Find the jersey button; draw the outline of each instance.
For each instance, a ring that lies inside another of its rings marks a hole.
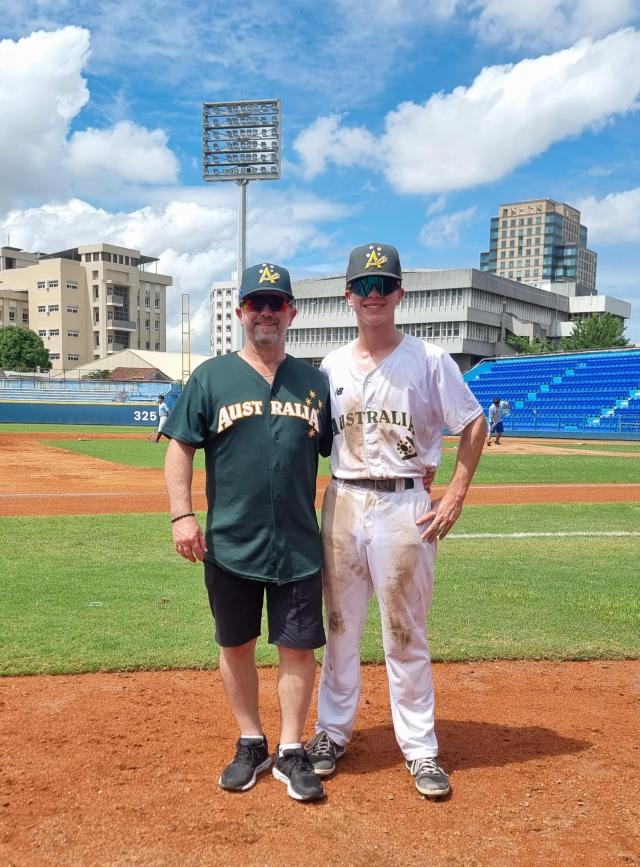
[[[281,467],[280,463],[276,463],[275,465],[274,463],[274,469],[275,471],[279,471],[281,468]]]
[[[273,436],[274,441],[280,440],[279,439],[279,433],[274,433]]]

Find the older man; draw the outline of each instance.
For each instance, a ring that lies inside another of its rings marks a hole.
[[[279,648],[278,694],[281,712],[280,740],[273,769],[274,776],[286,784],[289,796],[304,801],[324,797],[324,790],[302,746],[302,734],[311,698],[315,674],[314,649],[323,645],[321,582],[322,551],[314,505],[318,455],[330,452],[331,434],[328,387],[325,377],[310,365],[285,354],[285,332],[297,314],[287,269],[268,262],[248,268],[242,275],[237,314],[244,328],[247,343],[241,351],[207,361],[194,370],[162,433],[172,439],[167,451],[165,471],[175,549],[190,562],[204,560],[205,580],[220,650],[220,671],[227,696],[240,733],[235,756],[219,778],[221,788],[240,792],[254,786],[257,776],[272,765],[260,717],[255,647],[260,631],[263,598],[266,593],[270,642]],[[199,525],[191,504],[192,458],[199,447],[205,451],[208,507],[206,534]]]

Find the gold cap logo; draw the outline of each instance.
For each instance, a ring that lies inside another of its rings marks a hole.
[[[375,268],[379,269],[383,267],[383,265],[387,263],[388,259],[384,254],[380,255],[383,249],[379,246],[377,247],[370,247],[370,252],[365,265],[365,270],[371,268]]]
[[[277,283],[280,278],[280,274],[276,271],[272,271],[270,265],[264,264],[262,268],[259,272],[261,276],[258,282],[260,284],[267,282],[273,285],[273,284]]]

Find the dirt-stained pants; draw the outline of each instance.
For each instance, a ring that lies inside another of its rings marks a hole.
[[[437,755],[438,747],[434,729],[434,694],[426,622],[433,594],[435,545],[422,541],[415,521],[429,510],[430,498],[419,479],[411,491],[381,492],[360,488],[334,478],[327,489],[322,509],[322,532],[325,562],[323,584],[327,622],[327,639],[319,688],[317,731],[324,730],[338,745],[345,745],[351,738],[360,692],[360,640],[366,621],[369,597],[375,592],[380,609],[383,644],[388,677],[393,724],[397,741],[406,759]]]

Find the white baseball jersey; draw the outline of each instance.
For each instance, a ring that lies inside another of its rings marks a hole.
[[[464,381],[457,365],[446,352],[411,335],[405,335],[400,343],[372,372],[366,373],[358,367],[353,358],[354,342],[330,353],[320,367],[329,377],[334,434],[331,461],[332,476],[343,479],[366,478],[422,477],[426,468],[440,465],[443,428],[456,434],[484,411]]]

